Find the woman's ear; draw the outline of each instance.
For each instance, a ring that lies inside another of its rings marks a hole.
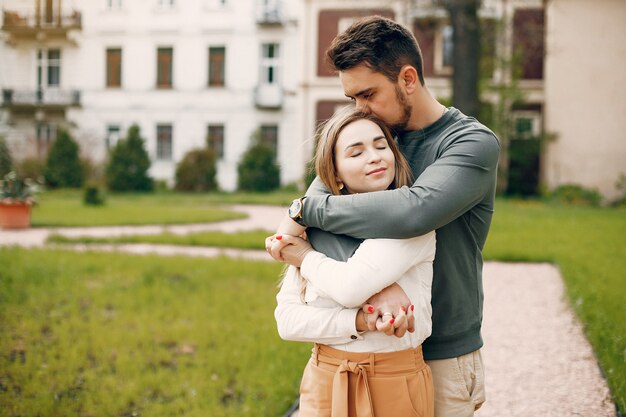
[[[409,94],[413,93],[416,89],[419,82],[419,78],[416,70],[413,66],[409,65],[404,65],[401,69],[399,75],[399,81],[400,87],[405,89],[406,93]]]

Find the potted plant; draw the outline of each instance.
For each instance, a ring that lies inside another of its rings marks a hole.
[[[0,182],[0,228],[5,229],[17,229],[30,227],[31,221],[31,211],[32,207],[35,203],[35,194],[40,191],[37,183],[30,179],[21,179],[14,171],[10,171]]]

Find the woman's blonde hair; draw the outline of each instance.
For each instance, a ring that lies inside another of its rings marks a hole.
[[[316,172],[320,179],[332,194],[338,195],[346,192],[344,187],[343,191],[337,181],[337,173],[335,157],[335,147],[340,134],[344,128],[353,122],[363,119],[371,121],[380,127],[395,158],[395,177],[388,189],[392,189],[412,185],[412,174],[410,166],[400,151],[389,129],[382,120],[370,114],[361,112],[351,107],[347,106],[336,111],[333,116],[319,126],[316,133],[317,145],[314,159]]]

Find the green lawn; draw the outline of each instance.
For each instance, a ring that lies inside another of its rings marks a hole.
[[[0,416],[44,416],[48,417],[87,416],[214,417],[279,416],[288,408],[297,394],[299,380],[310,349],[309,344],[284,342],[277,336],[273,314],[277,281],[282,267],[275,263],[218,259],[214,260],[39,250],[7,249],[0,249],[0,322],[3,328],[0,337]]]
[[[165,233],[156,235],[134,235],[106,238],[84,237],[67,237],[60,235],[53,235],[48,238],[48,242],[53,243],[69,244],[74,243],[122,244],[135,243],[168,244],[188,246],[197,246],[220,247],[243,249],[253,249],[264,250],[264,239],[275,231],[254,230],[236,233],[212,232],[200,232],[181,235],[169,233]]]
[[[484,254],[487,260],[534,262],[541,261],[555,263],[561,270],[571,304],[583,322],[587,336],[592,344],[616,400],[622,412],[626,411],[626,301],[626,210],[549,205],[538,202],[508,201],[498,200],[492,226]]]
[[[0,405],[0,416],[131,415],[135,411],[145,416],[187,415],[236,416],[281,415],[296,394],[299,379],[309,345],[279,341],[272,315],[276,282],[281,266],[273,263],[127,256],[116,254],[82,254],[60,251],[1,249],[0,258],[0,318]],[[499,200],[484,255],[489,260],[556,263],[563,274],[571,304],[580,317],[621,411],[626,410],[626,278],[626,210],[549,205],[540,202]],[[183,238],[183,245],[193,241],[206,245],[219,244],[235,247],[262,246],[263,230],[228,236],[210,233]],[[189,207],[203,200],[208,205],[226,202],[196,196],[166,195],[164,199],[182,199]],[[174,237],[165,235],[153,238],[169,243]]]
[[[229,204],[266,204],[287,206],[291,200],[299,195],[296,191],[279,191],[267,194],[241,193],[208,193],[200,194],[165,192],[138,194],[134,193],[110,194],[106,195],[106,204],[102,206],[87,206],[82,203],[82,191],[73,190],[45,191],[39,198],[40,203],[33,210],[32,221],[34,227],[51,226],[97,226],[120,225],[205,223],[245,217],[245,215],[229,211],[221,206]]]

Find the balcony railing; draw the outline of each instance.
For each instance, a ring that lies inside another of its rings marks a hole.
[[[283,91],[281,86],[277,84],[261,84],[256,87],[255,92],[255,103],[257,108],[264,109],[280,109],[283,104]]]
[[[260,25],[282,25],[284,20],[283,11],[280,1],[276,0],[268,3],[269,4],[262,3],[257,6],[257,23]]]
[[[66,36],[68,31],[73,30],[82,30],[82,22],[81,13],[76,11],[68,15],[55,14],[51,16],[26,14],[22,14],[12,11],[3,11],[3,19],[2,30],[6,32],[15,38],[21,37],[28,38],[32,38],[41,35],[62,36]]]
[[[50,108],[54,107],[59,108],[72,107],[76,107],[80,106],[80,90],[37,89],[35,90],[24,90],[2,89],[2,107],[13,109],[20,108],[24,109],[33,108]]]

